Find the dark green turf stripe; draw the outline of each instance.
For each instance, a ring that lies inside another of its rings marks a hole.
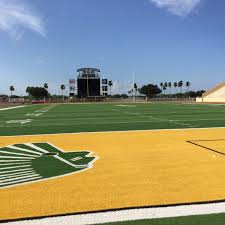
[[[159,219],[145,220],[133,221],[122,222],[108,223],[103,225],[224,225],[225,223],[225,214],[210,214],[212,215],[193,216],[185,217],[171,218]]]
[[[37,105],[5,111],[0,111],[0,135],[18,135],[41,134],[64,133],[89,132],[104,131],[115,131],[138,130],[170,129],[189,128],[225,127],[225,105],[207,105],[187,104],[161,103],[159,104],[133,104],[137,107],[118,107],[117,104],[62,104],[56,106],[38,117],[26,116],[26,114],[31,114],[44,109],[48,108],[48,105]],[[5,123],[10,120],[25,120],[27,119],[32,119],[32,122],[22,125],[23,124]]]

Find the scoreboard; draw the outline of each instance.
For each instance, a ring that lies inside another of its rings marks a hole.
[[[95,97],[100,96],[100,79],[78,79],[78,98],[89,97]]]
[[[101,88],[100,89],[101,82],[99,72],[100,74],[100,70],[95,68],[82,68],[77,70],[78,74],[79,73],[77,81],[78,93],[78,98],[93,97],[95,97],[100,96]]]
[[[77,79],[75,82],[72,78],[70,81],[70,93],[75,93],[75,89],[77,90],[77,94],[78,98],[96,97],[103,96],[107,96],[108,94],[108,79],[101,79],[100,74],[100,70],[96,68],[82,68],[77,70],[78,74]]]

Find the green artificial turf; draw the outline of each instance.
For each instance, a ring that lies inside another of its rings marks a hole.
[[[135,221],[122,222],[108,223],[103,225],[224,225],[225,223],[225,214],[210,214],[212,215],[193,216],[186,217],[170,218],[159,219],[145,220]]]
[[[202,128],[213,127],[225,127],[225,105],[212,105],[190,104],[160,103],[136,104],[118,104],[73,104],[43,105],[34,105],[26,106],[22,108],[0,111],[0,136],[43,134],[84,132],[105,131],[147,130],[156,129]],[[225,224],[225,214],[213,214],[215,215],[196,216],[162,219],[142,220],[138,221],[110,223],[106,225],[196,225],[221,225]],[[31,120],[23,124],[18,121],[26,121]]]
[[[27,106],[23,108],[13,109],[4,111],[0,111],[0,135],[44,134],[57,133],[89,132],[98,131],[110,131],[133,130],[165,129],[186,128],[222,127],[225,127],[225,105],[211,105],[189,104],[159,103],[151,103],[147,104],[118,104],[59,104],[38,116],[32,115],[39,113],[52,105],[39,105]],[[11,121],[20,120],[26,120],[31,118],[31,122],[24,124],[16,123]]]

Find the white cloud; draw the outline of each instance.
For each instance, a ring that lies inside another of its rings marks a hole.
[[[199,4],[201,0],[148,0],[153,3],[158,7],[160,8],[164,8],[166,9],[171,13],[175,15],[181,16],[185,16],[192,12]]]
[[[7,32],[11,36],[16,39],[20,39],[23,35],[24,31],[24,29],[29,29],[40,34],[40,35],[44,36],[46,35],[44,25],[42,19],[23,1],[25,0],[0,0],[0,30]]]

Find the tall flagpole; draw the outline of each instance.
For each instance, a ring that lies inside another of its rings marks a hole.
[[[87,77],[87,99],[89,96],[89,82],[88,84],[89,80],[88,73],[86,79]]]

